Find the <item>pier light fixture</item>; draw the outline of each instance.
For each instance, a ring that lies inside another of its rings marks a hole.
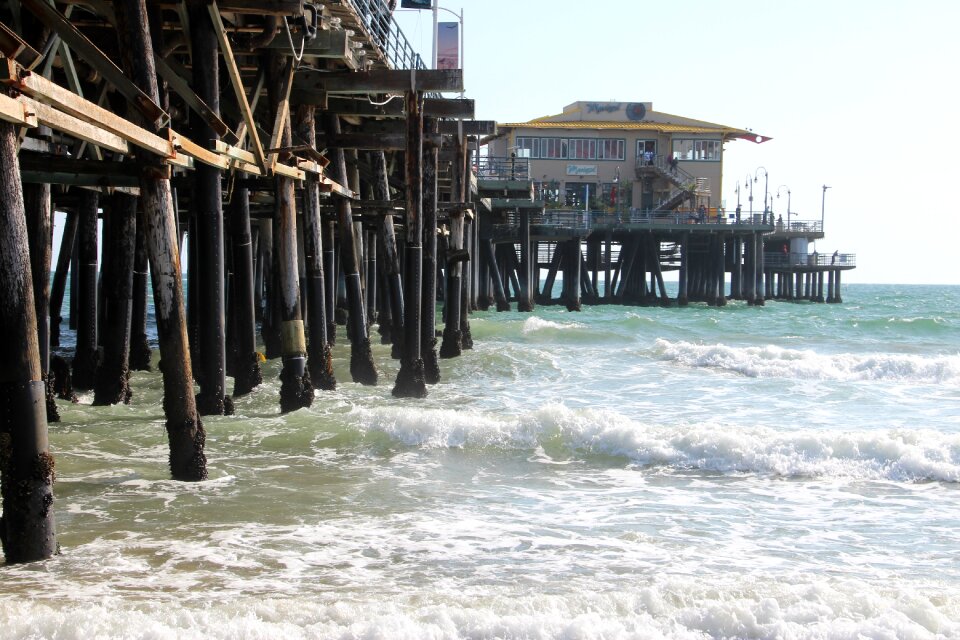
[[[748,200],[749,204],[750,220],[752,223],[753,219],[753,184],[755,180],[754,175],[748,174],[745,180],[745,186],[748,185],[749,187],[749,195]]]
[[[822,185],[822,196],[821,219],[821,228],[820,230],[822,234],[824,230],[824,223],[825,201],[825,197],[826,191],[832,186]]]
[[[788,185],[780,185],[777,190],[777,197],[779,200],[782,189],[786,189],[787,194],[788,198],[787,203],[787,229],[790,230],[791,208],[791,191]]]
[[[765,179],[764,198],[764,202],[763,223],[766,224],[767,223],[768,209],[767,203],[768,197],[768,192],[769,176],[767,171],[764,166],[759,166],[756,170],[754,174],[754,182],[756,182],[758,178],[758,174],[762,169]]]

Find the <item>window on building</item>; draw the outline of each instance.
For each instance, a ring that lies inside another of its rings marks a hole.
[[[598,159],[611,160],[625,160],[625,140],[621,139],[598,139],[597,156]]]
[[[567,140],[559,138],[541,138],[541,158],[550,159],[566,159],[568,153]]]
[[[706,161],[721,161],[722,145],[721,140],[679,139],[674,139],[672,145],[673,155],[679,160]]]
[[[597,143],[596,139],[569,139],[568,146],[569,159],[587,160],[588,159],[596,159],[596,151]]]
[[[689,161],[694,159],[694,140],[684,139],[674,139],[672,142],[672,152],[675,159],[683,161]]]
[[[721,157],[721,142],[718,140],[696,140],[694,156],[696,160],[713,161],[720,161]]]
[[[516,137],[516,151],[517,157],[534,158],[540,158],[540,138],[522,137]]]

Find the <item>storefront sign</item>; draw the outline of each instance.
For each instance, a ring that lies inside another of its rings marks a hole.
[[[577,176],[596,176],[598,173],[597,165],[568,164],[566,170],[566,175]]]

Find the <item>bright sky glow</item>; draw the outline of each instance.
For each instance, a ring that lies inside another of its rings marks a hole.
[[[960,109],[957,68],[960,57],[960,3],[944,0],[771,2],[767,0],[695,0],[679,3],[632,0],[441,0],[441,6],[464,15],[466,96],[476,100],[476,118],[512,123],[555,113],[576,100],[637,102],[650,101],[655,110],[753,130],[773,139],[760,145],[739,140],[726,144],[723,193],[728,208],[736,207],[736,184],[755,174],[754,205],[761,210],[766,167],[775,211],[786,218],[788,187],[795,219],[820,219],[822,184],[830,185],[825,201],[825,239],[817,244],[819,253],[857,253],[858,269],[844,276],[844,282],[960,284],[959,209],[953,190],[960,182],[960,134],[956,122]],[[430,60],[432,12],[396,11],[401,28],[426,60]],[[451,14],[440,11],[440,21],[456,20]],[[740,194],[746,209],[747,191]]]

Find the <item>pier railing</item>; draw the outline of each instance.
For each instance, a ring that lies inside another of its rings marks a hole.
[[[720,224],[733,226],[742,225],[765,225],[758,215],[756,220],[743,218],[739,222],[729,216],[729,212],[718,208],[705,209],[701,211],[684,208],[667,212],[657,211],[643,211],[635,209],[619,212],[547,209],[542,216],[534,216],[532,220],[534,224],[560,227],[589,228],[600,225],[608,226],[643,225]]]
[[[841,253],[837,252],[833,254],[805,253],[764,252],[764,265],[768,268],[803,267],[856,267],[856,253]]]
[[[394,69],[422,69],[426,68],[421,56],[416,52],[394,19],[391,11],[383,0],[340,0],[339,4],[346,4],[353,8],[361,21],[361,25],[368,33],[372,42],[380,51],[388,65]]]
[[[478,159],[476,170],[478,179],[495,180],[509,180],[524,181],[530,179],[530,162],[528,158],[483,156]]]
[[[821,233],[823,230],[822,222],[819,220],[799,220],[791,218],[789,221],[778,219],[775,225],[775,231],[780,232],[809,233]]]

